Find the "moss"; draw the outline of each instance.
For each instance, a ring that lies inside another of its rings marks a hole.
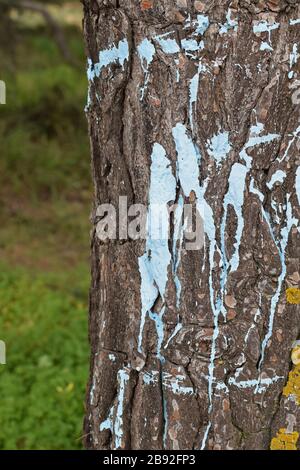
[[[285,428],[281,428],[275,437],[272,439],[270,448],[272,449],[270,450],[297,450],[297,444],[299,437],[299,433],[297,432],[287,433],[286,429]]]
[[[289,304],[293,304],[295,305],[300,304],[300,289],[298,288],[288,288],[286,291],[286,295],[287,301]]]

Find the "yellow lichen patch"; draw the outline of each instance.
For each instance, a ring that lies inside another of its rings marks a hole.
[[[294,368],[289,374],[288,382],[287,383],[283,390],[283,395],[289,397],[287,396],[293,395],[295,398],[298,404],[300,405],[300,364],[294,367]]]
[[[285,428],[281,428],[275,437],[272,439],[270,449],[273,450],[297,450],[297,442],[299,438],[299,433],[297,432],[287,433],[286,429]]]
[[[295,347],[292,351],[292,353],[291,358],[294,365],[299,365],[300,363],[300,346]]]
[[[286,291],[286,295],[287,301],[289,304],[300,304],[300,289],[296,288],[288,288]]]

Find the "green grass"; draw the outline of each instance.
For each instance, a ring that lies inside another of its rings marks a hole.
[[[87,267],[78,266],[76,271],[61,273],[46,273],[30,274],[24,269],[11,268],[1,263],[0,284],[1,299],[0,325],[1,337],[5,339],[7,350],[7,364],[0,367],[0,449],[67,449],[81,448],[82,420],[84,408],[85,384],[87,380],[88,351],[87,342]]]
[[[75,67],[65,63],[55,43],[42,25],[31,28],[21,22],[16,25],[16,41],[11,41],[11,50],[1,50],[1,79],[7,82],[7,104],[0,107],[0,131],[1,149],[0,172],[0,340],[5,341],[7,348],[7,364],[0,367],[0,449],[83,449],[81,441],[85,394],[89,365],[88,330],[89,244],[89,217],[92,195],[87,125],[83,110],[86,102],[87,88],[82,33],[74,27],[66,27],[66,36],[79,66]]]

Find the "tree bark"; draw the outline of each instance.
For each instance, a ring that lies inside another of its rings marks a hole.
[[[299,308],[300,200],[299,142],[300,132],[299,83],[300,12],[299,1],[289,0],[214,0],[84,0],[84,30],[88,59],[89,97],[87,108],[92,154],[92,168],[95,185],[92,242],[92,283],[90,297],[91,368],[85,424],[86,447],[96,449],[300,449],[300,371],[299,366],[300,312]],[[128,196],[128,205],[158,201],[166,206],[188,204],[195,205],[203,221],[204,245],[188,251],[186,235],[175,238],[177,227],[183,232],[184,220],[176,214],[168,217],[171,239],[167,244],[131,239],[102,241],[98,238],[99,204],[110,203],[119,209],[119,196]]]

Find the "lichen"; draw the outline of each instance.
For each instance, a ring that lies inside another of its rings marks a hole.
[[[300,365],[300,347],[298,346],[296,346],[292,351],[291,359],[292,359],[293,364],[297,366]]]
[[[289,374],[289,378],[287,383],[283,390],[283,395],[287,397],[291,395],[295,397],[297,404],[300,405],[300,364],[297,364]]]
[[[270,449],[273,450],[297,450],[297,442],[299,438],[299,433],[297,432],[288,433],[285,428],[281,428],[275,437],[272,439]]]
[[[287,301],[289,304],[293,304],[295,305],[300,304],[300,289],[298,288],[294,288],[288,288],[286,291],[286,295]]]

